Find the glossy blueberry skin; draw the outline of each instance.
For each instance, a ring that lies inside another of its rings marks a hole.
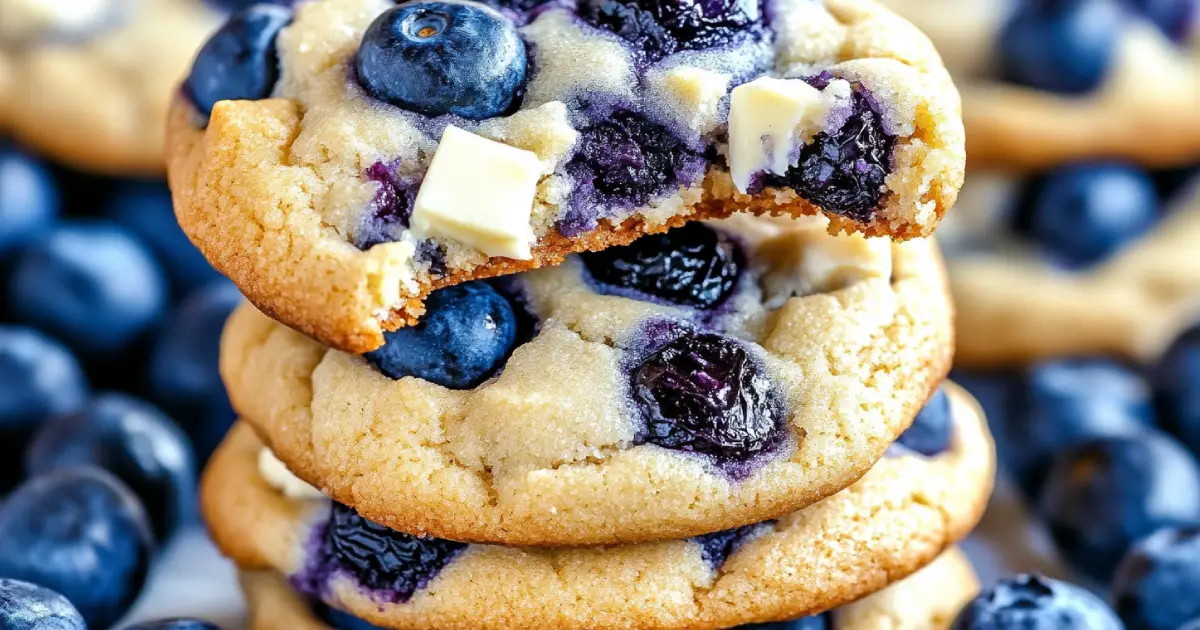
[[[16,249],[48,231],[60,210],[61,201],[58,189],[48,169],[34,158],[0,142],[0,260],[7,258]]]
[[[118,477],[137,495],[146,509],[158,539],[165,541],[192,516],[196,484],[194,455],[188,438],[172,420],[152,405],[123,394],[106,393],[94,398],[83,410],[57,417],[42,427],[28,447],[25,460],[26,472],[32,477],[57,469],[91,465],[103,469]]]
[[[1200,599],[1196,595],[1200,590],[1200,527],[1165,528],[1138,542],[1121,561],[1116,570],[1111,586],[1111,597],[1115,608],[1129,630],[1176,630],[1190,620],[1200,619]]]
[[[914,419],[913,423],[896,441],[901,445],[923,455],[932,457],[943,453],[949,449],[953,436],[954,427],[950,400],[944,388],[939,388]]]
[[[1136,435],[1096,438],[1067,449],[1055,458],[1039,500],[1038,514],[1045,521],[1062,556],[1077,571],[1099,582],[1107,582],[1120,558],[1137,540],[1163,527],[1200,524],[1200,465],[1179,443],[1159,431],[1147,430]]]
[[[219,373],[219,353],[220,339],[226,320],[242,300],[241,294],[227,280],[219,280],[192,293],[177,307],[157,336],[150,354],[147,379],[151,398],[176,420],[192,440],[198,462],[203,463],[216,447],[236,418]]]
[[[155,182],[123,181],[116,186],[104,209],[104,214],[133,234],[151,250],[171,284],[172,294],[182,297],[198,287],[222,278],[192,243],[177,223],[169,190],[165,185]]]
[[[516,343],[517,319],[510,302],[487,283],[477,281],[440,289],[431,294],[426,302],[426,312],[416,325],[385,333],[386,345],[363,356],[389,378],[417,377],[451,389],[470,389],[485,381],[501,367]]]
[[[804,617],[799,619],[789,621],[759,624],[753,624],[740,626],[738,630],[834,630],[834,626],[830,620],[828,613],[824,614]]]
[[[12,579],[0,579],[0,628],[7,630],[87,630],[82,616],[68,600],[60,594],[40,586]]]
[[[1194,453],[1200,453],[1200,325],[1183,332],[1172,344],[1154,368],[1152,378],[1156,391],[1160,420],[1164,428],[1180,439]]]
[[[153,547],[153,536],[143,508],[130,490],[116,478],[101,469],[86,467],[59,470],[31,479],[17,489],[0,508],[0,577],[9,577],[39,584],[61,593],[76,606],[90,628],[108,628],[128,611],[144,585]]]
[[[336,630],[384,630],[376,626],[354,616],[319,603],[314,605],[314,614],[325,623]]]
[[[1160,217],[1161,207],[1153,180],[1144,170],[1113,163],[1081,163],[1062,167],[1029,184],[1017,211],[1016,230],[1039,246],[1051,261],[1069,268],[1081,268],[1104,260],[1151,229]]]
[[[1185,42],[1188,37],[1194,30],[1197,15],[1200,11],[1200,4],[1195,0],[1123,0],[1140,14],[1154,23],[1163,33],[1176,42]]]
[[[1010,412],[1004,422],[994,426],[1002,446],[1004,464],[1029,498],[1036,497],[1052,458],[1064,449],[1092,438],[1136,434],[1155,425],[1152,391],[1139,373],[1119,363],[1100,359],[1064,359],[1041,362],[1028,367],[1010,390]]]
[[[164,619],[144,622],[124,627],[124,630],[223,630],[210,622],[194,619],[176,618],[178,619]]]
[[[414,1],[404,3],[381,14],[364,34],[356,59],[357,80],[370,95],[398,107],[428,116],[451,114],[474,120],[499,116],[514,109],[521,94],[527,71],[526,49],[512,21],[482,4]]]
[[[1025,574],[1004,579],[978,596],[963,609],[953,623],[950,630],[1123,630],[1123,625],[1112,610],[1099,598],[1082,587],[1053,579]]]
[[[160,320],[167,305],[166,281],[149,251],[127,231],[108,221],[75,221],[60,224],[43,239],[25,249],[16,260],[7,295],[13,318],[61,339],[84,358],[107,357],[120,352]]]
[[[275,44],[279,32],[291,22],[293,14],[291,8],[261,3],[252,5],[233,15],[201,48],[183,85],[183,91],[206,120],[216,103],[223,100],[260,100],[270,96],[279,77],[279,59]]]
[[[1084,94],[1100,87],[1113,63],[1117,45],[1127,16],[1115,0],[1047,0],[1036,2],[1018,2],[1009,21],[1000,32],[997,47],[1001,74],[1007,81],[1041,90],[1070,95]]]

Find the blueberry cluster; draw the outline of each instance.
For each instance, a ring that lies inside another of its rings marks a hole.
[[[0,143],[0,290],[5,294],[0,319],[0,505],[0,628],[105,629],[121,618],[141,592],[155,553],[181,528],[195,521],[196,472],[235,418],[217,372],[218,341],[225,320],[241,299],[239,293],[210,267],[175,223],[169,191],[160,183],[102,180],[50,167],[16,147]],[[203,622],[181,620],[139,628],[203,629]]]

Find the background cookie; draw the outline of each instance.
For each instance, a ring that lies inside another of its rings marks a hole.
[[[635,624],[640,628],[727,627],[760,620],[793,618],[847,603],[914,572],[964,535],[977,523],[992,485],[992,449],[983,418],[970,398],[952,388],[949,406],[852,487],[809,508],[766,523],[684,540],[605,548],[533,550],[415,538],[374,525],[343,506],[320,499],[289,499],[266,483],[257,467],[262,445],[245,425],[238,426],[215,456],[203,482],[203,510],[217,544],[245,570],[273,569],[291,576],[294,586],[376,624],[407,628],[582,627]],[[413,553],[420,546],[421,567],[398,560]],[[942,452],[931,448],[931,434],[941,435]],[[361,543],[376,550],[362,555]]]
[[[745,254],[745,269],[720,308],[702,311],[645,299],[589,279],[587,257],[512,278],[508,286],[541,321],[541,330],[515,349],[498,376],[462,389],[463,370],[444,374],[445,360],[414,366],[415,358],[454,356],[453,368],[478,366],[426,338],[463,337],[467,348],[483,348],[494,336],[464,336],[473,319],[455,315],[446,327],[417,328],[365,359],[330,350],[246,307],[232,316],[222,343],[222,371],[234,405],[297,474],[370,518],[395,529],[477,542],[531,545],[601,544],[675,538],[752,523],[793,511],[843,489],[869,469],[925,402],[949,368],[951,324],[939,256],[927,240],[898,245],[854,236],[830,236],[821,225],[749,218],[711,228],[695,224],[688,240],[649,244],[664,253],[681,243],[737,235]],[[505,303],[486,286],[465,285],[479,290],[454,298],[492,322],[504,321]],[[604,269],[624,268],[621,263],[603,259]],[[720,383],[711,398],[703,383]]]
[[[465,27],[429,31],[430,45],[453,48],[460,36],[487,48],[492,54],[422,58],[423,45],[381,35],[425,5],[398,6],[385,0],[322,0],[298,4],[294,18],[280,8],[235,18],[202,50],[171,115],[169,165],[179,222],[207,256],[265,313],[334,347],[354,352],[372,351],[383,343],[382,331],[417,322],[426,294],[438,287],[555,264],[572,251],[603,249],[690,220],[748,212],[796,215],[826,213],[835,228],[906,238],[928,235],[957,196],[965,160],[957,94],[927,38],[871,0],[777,0],[723,4],[696,26],[688,15],[655,17],[630,3],[618,15],[589,0],[573,11],[554,2],[498,2],[499,13],[481,4],[451,5]],[[222,58],[229,48],[250,51],[241,59]],[[652,36],[621,20],[649,22]],[[773,139],[772,156],[764,153],[762,137]]]

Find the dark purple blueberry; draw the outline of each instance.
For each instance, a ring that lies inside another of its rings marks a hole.
[[[384,630],[366,621],[342,611],[335,609],[317,601],[313,606],[315,616],[332,628],[336,630]]]
[[[627,290],[642,299],[660,300],[673,304],[709,309],[723,303],[733,290],[744,263],[744,255],[736,243],[725,235],[701,223],[692,222],[666,233],[644,236],[630,245],[581,254],[581,258],[592,278],[604,289],[618,294]]]
[[[403,3],[381,14],[364,33],[356,58],[357,80],[369,94],[392,105],[428,116],[451,114],[474,120],[491,118],[513,110],[521,98],[528,65],[525,46],[512,20],[481,4],[417,0]]]
[[[61,209],[61,196],[49,169],[33,156],[0,142],[0,259],[6,259],[12,253],[49,230]]]
[[[678,51],[707,49],[732,43],[735,39],[747,36],[761,36],[762,31],[760,0],[584,0],[579,5],[579,13],[584,20],[598,27],[611,31],[623,39],[632,43],[652,62]]]
[[[1138,542],[1122,560],[1116,570],[1111,587],[1113,605],[1129,630],[1179,630],[1189,620],[1200,619],[1200,551],[1200,527],[1184,527],[1163,529]]]
[[[417,377],[452,389],[470,389],[480,384],[498,371],[516,345],[517,318],[510,302],[486,282],[477,281],[439,289],[426,299],[426,312],[417,324],[385,333],[385,345],[363,356],[389,378]]]
[[[1200,13],[1200,3],[1195,0],[1123,0],[1128,5],[1155,24],[1163,33],[1176,42],[1186,42],[1198,24],[1198,13]]]
[[[632,209],[647,204],[656,197],[681,185],[691,185],[702,177],[706,161],[702,155],[688,147],[665,128],[631,112],[622,112],[582,130],[575,155],[565,167],[566,172],[575,180],[577,188],[569,204],[570,209],[557,228],[565,235],[572,236],[595,228],[605,209]]]
[[[1164,428],[1176,436],[1194,453],[1200,454],[1200,326],[1194,326],[1177,337],[1153,369],[1153,379],[1161,421]]]
[[[835,630],[835,627],[830,619],[829,613],[809,616],[789,621],[739,626],[736,630]]]
[[[739,549],[745,542],[759,534],[769,527],[771,522],[753,524],[694,537],[690,540],[700,547],[701,556],[707,564],[715,569],[721,567],[731,555]]]
[[[922,455],[932,457],[940,454],[949,449],[954,434],[954,426],[949,397],[943,387],[939,389],[920,411],[909,428],[896,440],[899,444]]]
[[[85,622],[76,608],[61,594],[37,585],[11,579],[0,579],[0,628],[7,630],[86,630]]]
[[[998,49],[1001,75],[1008,81],[1048,92],[1076,95],[1092,91],[1102,84],[1114,59],[1119,39],[1127,21],[1125,12],[1116,0],[1039,0],[1017,2],[1011,17],[999,34]]]
[[[207,119],[217,102],[225,100],[260,100],[270,96],[279,77],[279,58],[275,43],[279,32],[292,21],[291,8],[260,3],[251,5],[232,16],[201,48],[183,85],[183,92]]]
[[[217,626],[209,622],[197,619],[179,618],[170,618],[143,622],[127,626],[122,630],[222,630]]]
[[[1163,527],[1200,524],[1200,465],[1182,446],[1166,435],[1149,429],[1134,435],[1098,438],[1073,446],[1056,456],[1040,496],[1038,512],[1046,523],[1062,556],[1074,569],[1100,582],[1107,582],[1120,559],[1136,541]]]
[[[631,379],[633,396],[647,424],[641,441],[666,448],[710,455],[719,461],[732,462],[744,461],[779,444],[783,438],[784,412],[766,371],[741,343],[720,335],[689,330],[663,346],[634,368]]]
[[[398,176],[396,167],[380,162],[376,162],[364,172],[364,178],[379,185],[362,226],[354,235],[354,243],[358,248],[366,250],[378,244],[397,241],[401,235],[409,226],[417,192],[419,188],[419,181]]]
[[[880,205],[886,192],[885,180],[891,171],[891,157],[897,138],[887,131],[880,111],[862,85],[853,84],[850,115],[840,127],[823,131],[800,149],[799,161],[782,176],[770,175],[763,180],[768,186],[793,188],[801,197],[827,211],[859,221],[868,221]],[[824,74],[807,80],[815,87],[823,90],[834,77]]]
[[[348,507],[334,503],[328,523],[321,532],[315,560],[305,571],[318,580],[331,577],[335,573],[349,573],[363,587],[372,591],[372,595],[393,603],[405,602],[437,576],[450,562],[466,548],[466,544],[447,540],[418,537],[392,530],[367,520]],[[306,585],[304,576],[298,580],[303,588],[313,594],[321,589],[321,585]]]
[[[1084,588],[1069,583],[1035,575],[1024,574],[1001,580],[991,588],[981,593],[961,611],[952,626],[952,630],[1124,630],[1122,623],[1108,606],[1099,598]]]

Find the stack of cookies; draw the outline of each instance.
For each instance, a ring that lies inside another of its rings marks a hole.
[[[179,222],[216,267],[235,281],[249,300],[228,322],[221,348],[222,374],[241,420],[212,458],[203,483],[203,511],[218,546],[240,566],[255,628],[557,628],[716,629],[785,621],[805,628],[945,627],[977,587],[969,565],[951,547],[976,525],[990,493],[994,459],[985,420],[971,397],[945,381],[952,355],[952,311],[942,261],[929,236],[956,198],[966,161],[958,95],[931,44],[918,30],[870,0],[699,3],[608,0],[470,2],[311,0],[288,7],[258,5],[238,14],[202,49],[172,109],[167,151]]]

